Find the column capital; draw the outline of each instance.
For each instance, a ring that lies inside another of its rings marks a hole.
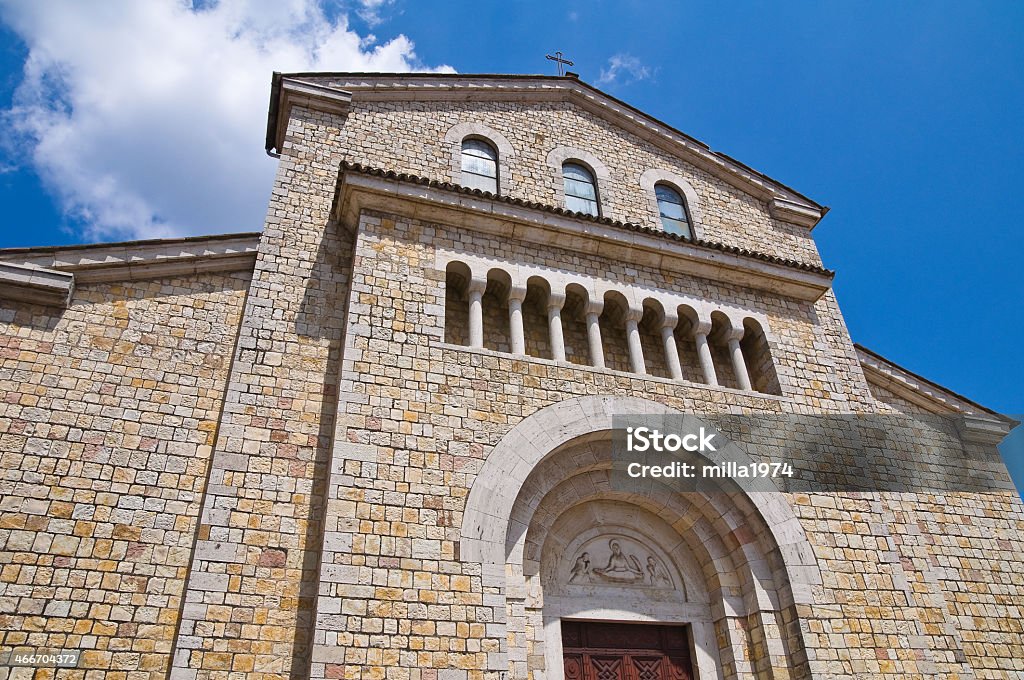
[[[511,301],[523,302],[527,294],[527,286],[520,286],[512,285],[508,292],[508,300]]]
[[[474,293],[484,293],[487,286],[487,280],[484,278],[478,278],[474,277],[469,282],[467,288],[467,292],[471,294]]]
[[[666,312],[659,321],[659,329],[666,330],[664,329],[674,330],[678,323],[679,319],[677,314]]]
[[[555,309],[561,310],[566,300],[566,294],[552,291],[549,295],[546,306],[548,310]]]
[[[584,308],[584,315],[587,316],[594,314],[599,316],[603,312],[604,300],[589,300]]]
[[[742,325],[738,328],[731,326],[723,332],[723,337],[727,342],[738,341],[743,337],[745,330]]]
[[[643,307],[636,307],[630,306],[627,310],[625,314],[625,320],[628,322],[639,322],[642,318],[644,314],[644,310]]]
[[[710,333],[712,326],[711,320],[698,319],[692,326],[693,335],[701,335],[706,336]]]

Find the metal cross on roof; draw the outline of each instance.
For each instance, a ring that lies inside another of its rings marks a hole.
[[[564,76],[564,65],[573,66],[574,62],[563,58],[563,53],[560,51],[556,51],[554,56],[550,55],[546,55],[546,58],[556,62],[558,67],[558,76]]]

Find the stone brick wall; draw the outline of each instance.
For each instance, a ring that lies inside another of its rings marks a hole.
[[[374,271],[376,304],[418,321],[394,325],[367,306],[352,315],[342,382],[330,499],[338,514],[328,516],[326,541],[339,547],[324,554],[320,623],[312,670],[314,678],[387,674],[426,679],[426,668],[464,669],[474,679],[506,648],[517,678],[539,661],[514,661],[526,638],[492,636],[490,625],[514,615],[490,604],[477,565],[457,559],[465,499],[490,448],[514,425],[541,408],[579,394],[637,395],[689,412],[715,413],[736,409],[791,413],[837,412],[850,408],[877,409],[858,366],[847,360],[853,351],[831,296],[806,305],[750,290],[695,279],[670,281],[670,289],[741,303],[764,313],[772,326],[774,363],[784,382],[781,399],[632,375],[612,361],[606,371],[514,356],[503,352],[443,346],[445,303],[467,304],[440,291],[445,274],[433,268],[434,249],[458,246],[500,261],[556,266],[570,257],[582,268],[603,272],[612,279],[665,287],[662,273],[549,249],[541,252],[510,240],[502,245],[453,227],[383,213],[363,215],[357,240],[355,281]],[[954,672],[965,661],[976,668],[1014,669],[1016,648],[1011,636],[1021,601],[1018,593],[997,607],[957,592],[964,582],[981,593],[1009,592],[1001,573],[1024,558],[1021,501],[1001,495],[946,499],[966,518],[984,506],[1002,547],[1000,557],[959,571],[927,571],[926,563],[950,561],[952,553],[928,547],[958,542],[932,533],[928,503],[913,498],[804,494],[786,496],[804,524],[826,579],[818,601],[829,605],[781,612],[780,626],[805,626],[806,653],[815,668],[843,674],[865,673],[878,677]],[[972,622],[963,645],[951,631],[968,620],[944,615],[946,598],[964,611],[988,611],[985,623]],[[412,374],[394,369],[402,365],[423,366]],[[756,639],[744,654],[759,655]],[[918,580],[932,590],[923,595]]]
[[[567,309],[562,312],[563,331],[567,361],[582,365],[590,365],[589,349],[585,321],[581,310]]]
[[[110,673],[105,677],[166,677],[216,429],[249,274],[203,275],[151,281],[79,285],[71,308],[64,310],[0,302],[0,648],[84,649],[79,671],[62,674],[78,677],[89,671]]]
[[[914,414],[919,414],[925,412],[923,408],[908,401],[904,398],[896,394],[892,391],[881,386],[872,384],[869,389],[873,397],[881,404],[891,407],[895,410],[903,413]]]
[[[700,201],[702,238],[809,263],[820,263],[820,257],[807,229],[776,220],[770,215],[766,204],[711,174],[570,103],[530,102],[435,102],[397,103],[360,100],[357,90],[340,137],[347,160],[447,182],[453,179],[449,168],[452,151],[444,137],[450,128],[465,122],[481,123],[505,136],[516,151],[509,161],[510,196],[564,208],[555,188],[561,177],[555,177],[546,157],[557,147],[574,147],[595,155],[610,172],[603,199],[604,216],[661,229],[650,194],[641,188],[640,176],[651,167],[678,173],[692,185]]]

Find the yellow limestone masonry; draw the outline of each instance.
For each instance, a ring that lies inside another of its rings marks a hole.
[[[993,492],[791,493],[721,499],[623,497],[607,484],[608,428],[612,414],[649,412],[715,414],[951,413],[1006,433],[1008,420],[853,346],[807,225],[772,206],[780,201],[820,207],[770,179],[687,146],[638,113],[571,78],[321,75],[275,80],[278,168],[263,230],[245,265],[227,267],[202,254],[178,271],[128,274],[127,264],[100,281],[91,265],[46,265],[75,272],[76,286],[67,308],[0,298],[0,648],[82,649],[77,668],[38,670],[38,677],[131,679],[340,678],[419,680],[503,680],[563,677],[559,617],[688,623],[699,678],[1015,678],[1024,675],[1024,510],[995,451],[996,436],[966,437],[971,454],[991,461]],[[633,545],[647,545],[679,586],[656,597],[642,588],[574,585],[567,577],[574,550],[606,543],[609,525]],[[743,253],[659,238],[657,209],[641,178],[651,169],[688,183],[701,240]],[[503,194],[520,204],[455,189],[460,124],[507,152],[501,160]],[[603,215],[650,231],[560,214],[558,159],[596,157]],[[511,299],[521,290],[524,352],[514,353]],[[698,358],[702,322],[718,385],[710,384]],[[0,253],[0,264],[40,264],[40,251]],[[952,460],[963,454],[936,439],[913,443]],[[590,312],[601,336],[603,368],[591,356]],[[478,290],[482,341],[472,344],[474,290]],[[827,281],[815,295],[792,292],[808,277]],[[567,360],[554,360],[553,324],[560,328]],[[666,343],[676,352],[681,375],[674,377]],[[33,669],[12,667],[10,677],[31,677]],[[753,388],[742,389],[740,371],[749,371]],[[632,370],[638,344],[644,373]]]

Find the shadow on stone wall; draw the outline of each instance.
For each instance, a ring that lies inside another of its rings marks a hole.
[[[320,417],[313,463],[312,491],[306,509],[308,518],[303,543],[302,577],[299,585],[297,618],[293,639],[293,651],[289,676],[294,680],[304,680],[309,677],[317,598],[331,455],[338,403],[338,390],[345,340],[344,333],[352,268],[353,238],[337,221],[331,220],[326,224],[306,286],[301,306],[295,320],[295,335],[328,341],[328,358],[323,377],[323,390],[319,410]]]

